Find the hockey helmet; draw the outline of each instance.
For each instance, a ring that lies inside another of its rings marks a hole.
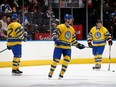
[[[101,23],[103,22],[99,19],[97,19],[96,23]]]
[[[52,23],[54,23],[58,25],[60,21],[58,20],[60,19],[55,19],[55,21],[54,19]]]
[[[69,14],[65,14],[64,19],[64,20],[69,19],[73,19],[73,16]]]

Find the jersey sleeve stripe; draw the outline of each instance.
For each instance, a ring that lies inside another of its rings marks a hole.
[[[15,29],[15,33],[16,32],[20,29],[22,28],[20,27],[19,27]]]
[[[18,34],[18,33],[22,32],[22,29],[21,29],[17,31],[16,34],[17,36]]]
[[[23,34],[22,33],[18,35],[17,38],[21,38],[22,39],[23,38]]]

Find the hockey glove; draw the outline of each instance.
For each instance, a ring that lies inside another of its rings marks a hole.
[[[85,47],[85,45],[78,43],[78,45],[76,47],[80,49],[84,49]]]
[[[88,45],[91,49],[92,47],[92,45],[91,40],[88,40]]]
[[[108,44],[112,46],[113,42],[112,43],[112,39],[108,39]]]
[[[11,50],[11,47],[7,46],[7,49],[10,50]]]
[[[25,37],[21,40],[25,42],[27,41],[27,37]]]

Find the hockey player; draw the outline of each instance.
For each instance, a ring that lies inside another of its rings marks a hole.
[[[59,79],[63,78],[63,76],[66,70],[71,59],[71,45],[74,46],[75,46],[80,49],[84,49],[85,47],[84,45],[77,42],[76,39],[75,32],[72,26],[69,25],[72,24],[73,20],[73,19],[72,15],[68,14],[67,13],[64,17],[65,23],[63,24],[59,24],[54,31],[52,35],[53,39],[55,43],[55,47],[53,55],[53,61],[51,65],[50,71],[48,75],[48,78],[52,78],[52,76],[56,67],[57,67],[57,65],[59,62],[61,58],[62,53],[63,55],[63,61],[61,70],[59,75]]]
[[[15,12],[13,15],[12,13],[12,18],[13,22],[12,23],[8,25],[7,30],[8,39],[7,42],[7,47],[10,51],[11,49],[14,56],[13,60],[12,63],[13,61],[12,68],[12,75],[21,75],[23,72],[19,70],[20,61],[22,53],[22,47],[21,43],[23,39],[24,41],[23,30],[23,26],[22,28],[21,24],[18,23],[18,18],[19,18],[17,14]]]
[[[87,38],[88,42],[88,46],[92,48],[93,53],[95,62],[96,63],[94,67],[92,68],[95,69],[100,69],[101,67],[102,59],[102,55],[104,50],[105,44],[106,46],[106,41],[108,41],[108,44],[111,45],[113,44],[112,40],[111,35],[107,29],[102,25],[102,22],[99,18],[96,22],[96,26],[93,27],[90,31],[88,35],[88,40]]]

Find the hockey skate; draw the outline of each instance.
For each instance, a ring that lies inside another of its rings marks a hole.
[[[64,76],[60,74],[58,79],[61,80],[63,77]]]
[[[52,77],[52,75],[50,73],[48,76],[48,79],[51,79]]]
[[[95,64],[95,67],[94,65],[93,69],[100,70],[101,68],[101,64]]]
[[[16,70],[12,70],[12,76],[21,76],[23,72],[18,69]]]

